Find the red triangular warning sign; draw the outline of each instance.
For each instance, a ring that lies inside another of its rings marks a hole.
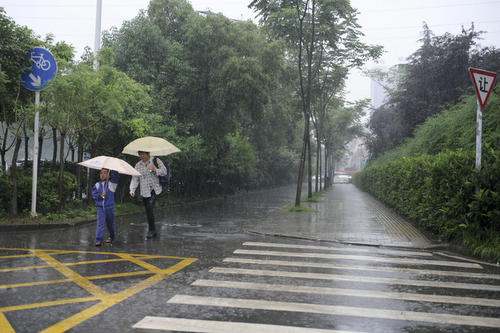
[[[494,88],[496,80],[496,72],[487,71],[471,67],[469,69],[469,73],[472,81],[474,85],[479,103],[482,111],[486,107],[488,99]]]

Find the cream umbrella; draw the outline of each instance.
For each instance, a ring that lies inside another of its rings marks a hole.
[[[140,173],[133,167],[125,161],[114,157],[103,156],[99,156],[77,164],[93,169],[99,170],[104,168],[105,169],[113,170],[119,172],[120,174],[124,174],[134,176],[140,176]]]
[[[153,156],[164,156],[172,154],[181,151],[178,148],[166,140],[162,138],[156,137],[144,137],[135,140],[131,142],[123,149],[122,153],[135,156],[138,156],[139,151],[149,152]]]

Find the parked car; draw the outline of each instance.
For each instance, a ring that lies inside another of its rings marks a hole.
[[[340,174],[334,176],[334,183],[339,183],[344,184],[351,183],[352,177],[350,175]]]

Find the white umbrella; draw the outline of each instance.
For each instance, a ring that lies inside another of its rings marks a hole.
[[[172,154],[181,151],[175,146],[166,140],[162,138],[156,137],[144,137],[135,140],[131,142],[123,149],[122,153],[130,155],[137,156],[139,151],[149,152],[153,156],[164,156]]]
[[[114,157],[103,156],[99,156],[77,164],[93,169],[99,170],[104,168],[105,169],[113,170],[119,172],[120,174],[124,174],[134,176],[140,176],[140,173],[133,167],[125,161]]]

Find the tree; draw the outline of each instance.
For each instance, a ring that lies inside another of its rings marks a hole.
[[[463,28],[460,34],[454,35],[447,33],[440,36],[434,36],[431,30],[424,24],[420,48],[409,57],[407,63],[399,65],[392,69],[390,73],[372,73],[372,77],[382,78],[381,82],[385,82],[389,98],[385,104],[373,112],[369,124],[372,134],[369,143],[370,152],[372,157],[376,157],[400,144],[407,138],[413,135],[415,129],[427,119],[439,113],[445,106],[457,102],[465,93],[473,91],[467,71],[469,66],[479,66],[495,71],[500,70],[500,64],[498,60],[499,50],[492,48],[481,48],[476,45],[481,33],[475,30],[473,25],[467,29]]]
[[[294,80],[283,43],[270,40],[265,32],[253,23],[234,21],[214,13],[197,14],[186,1],[153,1],[148,10],[107,35],[104,43],[115,51],[114,65],[141,82],[150,85],[153,99],[152,114],[161,117],[161,123],[153,132],[187,148],[182,153],[172,157],[175,169],[180,170],[178,182],[184,191],[206,191],[208,183],[223,191],[231,191],[236,188],[259,184],[272,184],[280,178],[287,180],[295,154],[297,125],[296,98],[293,87]],[[227,165],[242,165],[234,162],[234,150],[248,151],[247,143],[252,145],[255,163],[251,163],[253,171],[237,167],[238,177]],[[198,188],[186,187],[194,183]],[[200,161],[196,166],[193,160]]]
[[[297,66],[301,107],[304,119],[304,138],[299,167],[295,205],[300,206],[303,177],[307,155],[309,168],[308,195],[312,196],[310,133],[310,120],[312,116],[311,106],[313,93],[312,86],[319,69],[323,67],[346,67],[361,66],[366,60],[379,56],[381,48],[366,45],[360,41],[361,34],[356,17],[356,10],[350,6],[349,1],[315,0],[255,0],[250,3],[250,7],[257,11],[263,24],[276,36],[284,39],[289,45],[290,55],[294,57]]]
[[[2,127],[0,150],[1,166],[4,171],[6,168],[5,153],[14,147],[13,155],[9,172],[9,179],[12,191],[10,210],[11,215],[18,215],[17,194],[17,161],[19,152],[23,137],[22,130],[26,125],[27,117],[29,113],[29,106],[32,96],[24,89],[21,86],[19,78],[21,74],[30,64],[26,56],[29,49],[35,45],[36,41],[31,30],[25,27],[19,26],[0,9],[0,35],[2,39],[0,43],[0,120]],[[13,134],[14,140],[9,142],[10,137],[9,133]]]

